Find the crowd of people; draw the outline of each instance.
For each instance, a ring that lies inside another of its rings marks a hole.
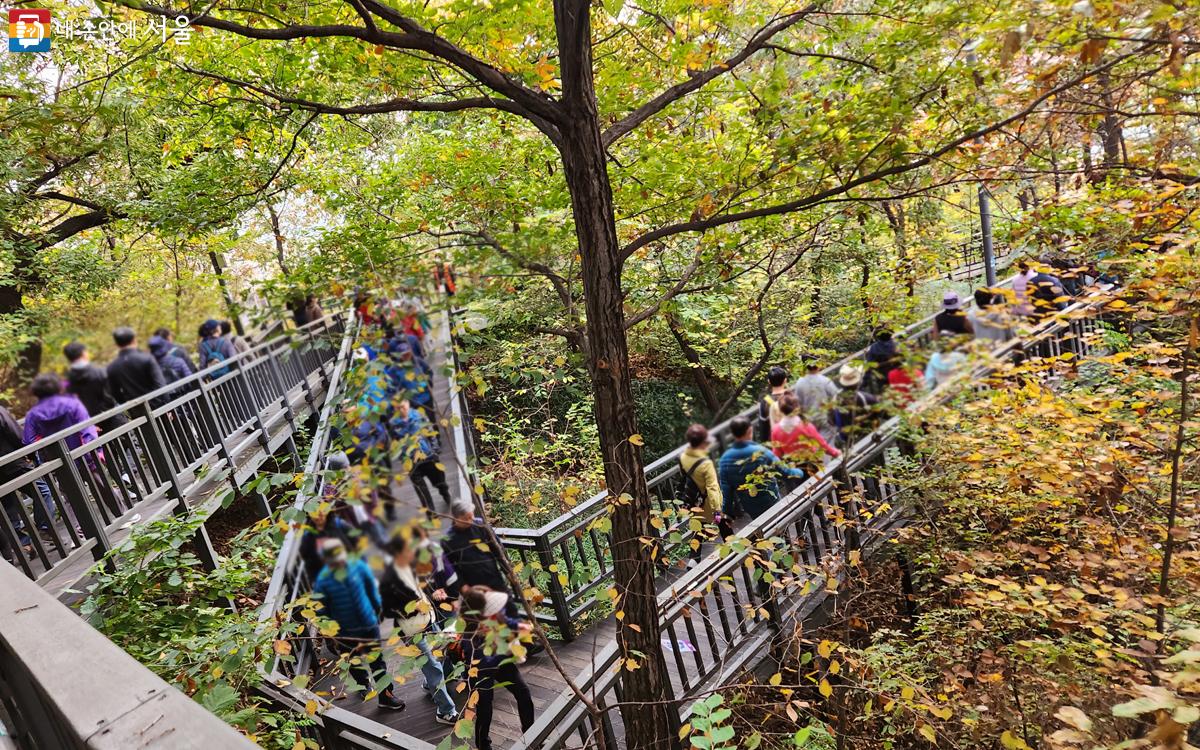
[[[124,325],[111,332],[117,355],[104,367],[93,362],[87,346],[75,340],[62,348],[67,365],[65,373],[43,372],[34,377],[29,388],[34,401],[20,427],[9,410],[0,405],[0,456],[90,421],[91,417],[115,410],[117,406],[160,391],[154,404],[164,403],[190,385],[164,391],[170,384],[187,379],[198,371],[197,365],[169,328],[157,328],[148,340],[148,350],[140,349],[136,331]],[[14,556],[8,540],[14,539],[27,559],[36,555],[31,534],[36,533],[49,541],[55,534],[56,503],[45,479],[33,481],[32,517],[25,513],[20,495],[14,492],[1,498],[7,523],[0,536],[0,551],[7,560]],[[207,320],[199,329],[197,351],[200,361],[199,370],[250,349],[248,342],[233,332],[231,321]],[[126,424],[127,415],[117,412],[66,437],[67,447],[74,449]],[[0,471],[0,481],[16,479],[44,458],[35,454],[26,460],[6,463]],[[81,471],[96,473],[104,455],[89,455],[79,462]],[[101,499],[114,514],[119,514],[113,494],[101,491]],[[229,369],[220,367],[209,375],[216,379]],[[109,483],[98,477],[92,484],[105,489]],[[63,518],[62,522],[76,525],[76,518]],[[120,473],[119,479],[128,485],[129,477]]]
[[[515,597],[497,541],[468,499],[452,500],[440,455],[440,433],[432,370],[426,358],[429,322],[419,301],[410,297],[379,301],[365,291],[355,298],[355,312],[363,325],[355,354],[354,395],[343,413],[343,425],[334,433],[319,505],[307,518],[298,549],[323,617],[338,623],[337,634],[325,644],[345,665],[344,687],[376,701],[383,710],[403,710],[407,706],[387,679],[387,657],[401,650],[416,654],[412,666],[418,668],[438,722],[452,726],[460,716],[449,684],[461,678],[468,683],[463,695],[476,694],[474,727],[476,747],[489,750],[494,691],[501,686],[514,695],[523,729],[533,725],[534,699],[519,670],[519,656],[537,653],[541,648],[531,640],[532,625]],[[410,479],[423,511],[403,519],[395,479]],[[435,539],[441,516],[449,516],[451,525],[439,539]],[[366,560],[373,554],[384,558],[379,576]],[[435,504],[432,490],[436,490],[443,504]]]
[[[988,348],[1014,338],[1023,322],[1035,323],[1066,307],[1071,298],[1098,281],[1110,281],[1092,268],[1076,268],[1061,262],[1058,268],[1019,261],[1011,292],[983,287],[973,294],[975,306],[967,311],[957,292],[946,292],[932,325],[930,352],[906,349],[890,329],[877,329],[861,364],[845,363],[833,379],[824,374],[816,357],[807,358],[804,375],[792,385],[788,371],[777,365],[767,372],[767,393],[760,398],[755,419],[739,416],[730,421],[731,443],[713,464],[709,431],[703,424],[692,424],[685,433],[686,445],[680,456],[681,500],[722,538],[733,532],[733,522],[742,516],[759,517],[807,477],[818,473],[828,461],[875,429],[891,411],[907,407],[920,393],[950,382],[968,362],[967,345],[975,339]],[[702,558],[699,546],[693,548],[689,567]]]

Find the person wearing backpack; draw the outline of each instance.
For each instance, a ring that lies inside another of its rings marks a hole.
[[[778,403],[783,394],[788,392],[788,373],[783,367],[773,366],[768,371],[769,392],[760,399],[756,427],[756,438],[761,444],[769,441],[772,427],[777,423],[782,416],[778,408]]]
[[[680,469],[683,476],[680,499],[685,507],[694,509],[706,526],[717,525],[719,539],[733,534],[732,524],[720,513],[723,503],[723,499],[716,467],[709,454],[711,442],[707,428],[700,424],[692,424],[686,431],[687,446],[679,458]],[[698,541],[692,552],[688,567],[695,567],[701,557],[702,544]]]
[[[163,373],[166,383],[170,384],[188,377],[191,373],[186,362],[174,353],[171,343],[158,335],[151,337],[148,342],[148,347],[152,355],[156,358]]]
[[[757,518],[773,506],[780,498],[777,480],[781,478],[805,479],[805,474],[801,469],[787,466],[774,453],[764,446],[752,441],[751,421],[742,415],[730,421],[730,431],[734,441],[719,459],[718,475],[723,501],[723,512],[734,518],[743,510],[753,518]]]
[[[211,365],[228,361],[235,355],[233,346],[229,339],[222,336],[220,322],[214,319],[208,319],[201,325],[198,333],[199,339],[198,350],[201,371]],[[209,376],[214,379],[224,376],[231,370],[227,365],[212,372]]]

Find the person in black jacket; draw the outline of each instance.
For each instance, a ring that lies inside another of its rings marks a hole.
[[[197,370],[195,363],[191,360],[190,355],[186,348],[175,342],[173,333],[169,328],[161,327],[154,332],[154,336],[158,337],[166,341],[169,346],[169,353],[179,358],[186,366],[188,375],[194,374]]]
[[[509,596],[504,611],[508,617],[516,619],[527,619],[526,614],[518,606],[499,561],[500,546],[492,531],[474,516],[474,507],[470,502],[460,500],[453,504],[451,510],[453,523],[444,540],[442,546],[446,558],[457,574],[459,586],[482,586],[493,591],[502,592]],[[529,656],[540,653],[544,646],[537,640],[528,649]]]
[[[156,359],[150,353],[137,349],[135,332],[130,327],[118,327],[112,334],[119,351],[116,359],[107,366],[107,375],[112,394],[119,403],[125,403],[163,388],[166,383],[163,373]]]
[[[389,541],[388,550],[392,556],[392,563],[385,568],[380,586],[383,618],[393,618],[396,635],[419,649],[424,658],[421,668],[425,689],[437,707],[435,721],[453,726],[459,718],[455,704],[447,691],[442,663],[434,654],[431,643],[438,631],[435,609],[449,598],[444,588],[431,590],[427,581],[416,572],[417,552],[417,540],[406,538],[405,533],[398,533]],[[430,550],[422,550],[423,554],[429,556]]]
[[[461,585],[483,585],[494,591],[509,592],[509,587],[498,558],[499,549],[493,533],[474,514],[474,507],[468,502],[458,501],[452,505],[453,523],[443,542],[443,549],[447,558],[457,573]],[[516,616],[515,612],[509,615]]]
[[[88,414],[95,416],[115,408],[117,404],[109,387],[108,376],[104,369],[91,363],[89,352],[83,343],[76,341],[65,345],[63,352],[70,365],[66,375],[66,391],[77,397],[87,410]],[[103,431],[113,430],[125,424],[128,420],[125,414],[118,413],[98,423],[98,427]]]

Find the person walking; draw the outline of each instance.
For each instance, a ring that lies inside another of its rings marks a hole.
[[[840,389],[830,378],[822,373],[817,360],[811,357],[807,359],[806,374],[800,378],[793,390],[799,400],[799,411],[808,416],[827,441],[835,439],[836,432],[830,425],[828,419],[828,404],[839,396]]]
[[[0,503],[9,520],[8,527],[0,526],[0,553],[11,562],[18,565],[13,548],[18,547],[28,556],[33,553],[32,542],[24,519],[22,501],[14,490],[0,498]],[[6,456],[22,448],[26,445],[21,429],[7,408],[0,406],[0,456]],[[34,468],[32,460],[27,456],[19,460],[11,460],[0,464],[0,485],[17,479]],[[35,509],[36,523],[44,532],[51,530],[54,513],[53,499],[47,486],[44,494],[37,488],[43,503],[41,510]]]
[[[484,586],[493,591],[509,592],[508,582],[498,557],[500,547],[490,529],[486,527],[481,519],[476,518],[473,505],[469,501],[459,500],[451,506],[452,524],[445,537],[442,546],[446,557],[458,576],[460,585]],[[513,618],[518,615],[515,604],[511,604],[509,613]]]
[[[89,352],[84,344],[74,341],[65,346],[63,352],[69,364],[66,376],[66,391],[77,398],[84,406],[90,416],[100,415],[115,408],[117,403],[110,389],[107,372],[102,368],[91,363]],[[127,423],[128,419],[124,413],[118,412],[98,423],[98,428],[105,432],[113,430]]]
[[[320,550],[322,542],[333,537],[348,545],[350,536],[350,528],[343,519],[334,512],[330,503],[322,502],[309,516],[300,540],[299,553],[310,581],[314,582],[325,565]]]
[[[493,716],[494,692],[501,685],[510,692],[516,701],[522,731],[528,730],[534,723],[535,709],[530,690],[521,675],[511,647],[512,641],[530,633],[531,625],[504,615],[509,597],[506,592],[490,590],[485,586],[467,586],[462,589],[462,610],[465,626],[463,638],[463,663],[468,675],[471,690],[477,693],[474,739],[477,750],[493,750],[490,731]]]
[[[966,356],[961,352],[957,351],[947,344],[941,344],[931,355],[926,367],[924,377],[925,382],[931,390],[936,388],[952,380],[966,360]]]
[[[432,518],[435,510],[429,485],[438,490],[448,512],[452,503],[445,471],[439,467],[440,442],[436,429],[429,424],[419,411],[413,409],[406,398],[398,402],[395,415],[390,424],[392,439],[398,447],[398,458],[411,464],[409,476],[428,517]]]
[[[38,402],[25,415],[23,434],[24,445],[30,445],[64,430],[89,422],[90,416],[80,400],[63,393],[63,381],[54,373],[44,373],[35,377],[29,389]],[[115,518],[123,512],[111,486],[100,470],[104,455],[102,449],[88,453],[77,461],[78,466],[92,475],[94,486]],[[97,439],[98,433],[96,425],[90,424],[82,429],[71,432],[65,439],[66,447],[74,450]],[[50,529],[50,520],[53,516],[53,501],[48,491],[42,494],[39,489],[45,511],[46,517],[39,519],[39,526]]]
[[[773,428],[771,442],[777,456],[803,468],[809,474],[816,474],[823,467],[822,452],[833,459],[840,455],[840,451],[830,445],[813,424],[805,419],[805,415],[799,410],[799,400],[794,393],[786,393],[780,401],[781,419]]]
[[[148,342],[149,351],[155,358],[162,372],[166,384],[170,384],[188,377],[191,373],[188,364],[175,353],[173,345],[167,340],[156,335],[150,338]]]
[[[873,341],[867,350],[864,357],[869,367],[866,377],[868,389],[873,393],[881,393],[886,383],[891,364],[897,353],[897,344],[891,331],[887,329],[878,329],[875,334]]]
[[[89,421],[90,417],[80,399],[63,394],[63,381],[54,373],[43,373],[35,376],[29,389],[38,402],[26,413],[23,434],[24,445],[29,445],[56,433]],[[67,446],[73,450],[96,439],[98,435],[95,425],[89,425],[82,430],[71,433],[65,437]]]
[[[783,367],[774,366],[769,369],[767,378],[769,387],[768,393],[759,400],[758,417],[756,424],[756,435],[759,441],[763,443],[769,441],[772,427],[781,417],[778,407],[779,398],[788,391],[788,373]]]
[[[968,314],[977,339],[989,342],[993,345],[1009,340],[1015,335],[1013,328],[1004,309],[1003,296],[994,290],[987,288],[981,288],[974,291],[975,307]]]
[[[164,340],[169,344],[169,352],[181,360],[186,364],[188,375],[194,374],[197,370],[196,366],[186,348],[176,342],[172,331],[168,328],[164,327],[160,327],[152,334]]]
[[[932,338],[936,339],[945,336],[974,335],[974,330],[969,319],[963,310],[961,301],[957,292],[952,291],[945,293],[942,304],[942,310],[935,316],[932,334]]]
[[[219,322],[220,330],[220,335],[229,341],[236,355],[249,351],[251,347],[248,341],[243,337],[235,333],[233,323],[229,320],[223,320]]]
[[[923,370],[917,366],[907,366],[901,356],[897,355],[888,376],[889,387],[894,394],[893,402],[901,408],[907,407],[913,400],[918,392],[924,385],[924,377]]]
[[[324,311],[315,295],[309,294],[306,298],[304,304],[304,315],[306,323],[310,323],[321,319],[325,317]]]
[[[1016,299],[1016,313],[1022,315],[1030,315],[1033,311],[1033,304],[1030,294],[1029,283],[1037,273],[1026,260],[1021,260],[1016,263],[1018,271],[1012,282],[1012,286]]]
[[[678,459],[683,480],[682,497],[685,507],[691,508],[707,527],[716,526],[719,539],[733,534],[732,527],[722,514],[723,497],[716,467],[709,454],[711,443],[709,432],[703,424],[691,424],[686,432],[687,445]],[[695,567],[701,558],[702,542],[697,538],[697,544],[691,551],[688,567]]]
[[[730,428],[734,443],[719,457],[718,476],[723,502],[723,513],[735,519],[743,510],[755,519],[772,506],[779,500],[778,477],[788,477],[801,480],[806,476],[801,469],[786,466],[771,450],[751,439],[751,421],[739,415],[731,421]]]
[[[398,533],[389,541],[388,550],[392,557],[391,564],[385,569],[380,585],[383,616],[393,618],[394,627],[406,642],[417,647],[423,658],[420,668],[424,679],[424,688],[436,705],[435,721],[453,726],[459,718],[457,709],[446,688],[445,677],[440,659],[434,654],[431,643],[439,631],[434,613],[438,602],[445,602],[448,594],[442,589],[427,591],[428,584],[415,573],[416,551],[414,541]]]
[[[375,578],[366,562],[361,559],[350,560],[345,545],[340,539],[328,538],[321,542],[320,549],[324,565],[313,586],[313,592],[322,602],[322,614],[338,624],[337,636],[331,639],[333,651],[348,658],[350,675],[353,681],[370,695],[386,671],[386,663],[381,654],[382,646],[378,615],[383,607]],[[406,704],[394,695],[393,689],[390,685],[378,693],[378,703],[381,709],[404,710]]]
[[[149,353],[138,349],[136,335],[132,328],[122,326],[114,330],[112,336],[119,349],[117,356],[107,367],[107,377],[112,394],[119,403],[124,403],[157,391],[165,386],[166,382],[157,360]]]
[[[232,344],[228,339],[222,336],[220,322],[214,319],[208,319],[200,327],[198,333],[198,343],[199,367],[203,370],[214,364],[226,362],[232,359],[236,353]],[[214,379],[219,378],[230,372],[229,365],[217,369],[209,376]]]
[[[836,430],[839,443],[844,447],[850,445],[872,430],[877,405],[879,400],[877,396],[862,390],[863,371],[847,363],[839,370],[838,381],[841,389],[829,412],[829,420]]]

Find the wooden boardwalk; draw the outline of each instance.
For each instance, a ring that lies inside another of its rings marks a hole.
[[[335,705],[414,737],[436,745],[452,732],[452,727],[435,722],[435,706],[425,693],[421,673],[412,667],[411,660],[393,655],[388,658],[389,668],[397,683],[396,693],[407,705],[404,711],[381,710],[375,701],[365,702],[353,695],[345,695],[339,679],[328,675],[313,684],[313,690],[323,694],[336,693]],[[449,340],[449,335],[429,335],[427,339],[428,359],[435,373],[434,395],[438,410],[442,455],[452,499],[457,500],[462,485],[454,474],[459,471],[454,454],[454,438],[450,414],[453,397],[448,380],[442,376],[448,366],[448,356],[441,343]],[[595,659],[614,637],[615,620],[610,617],[592,626],[571,643],[552,642],[554,652],[571,678],[591,673]],[[540,654],[530,657],[519,669],[532,691],[535,708],[544,708],[560,696],[567,685],[548,655]],[[491,737],[498,748],[510,745],[522,734],[514,700],[506,690],[497,691]],[[397,524],[407,523],[421,514],[421,505],[411,482],[405,478],[392,486],[399,510]],[[449,518],[437,492],[431,488],[437,514],[435,521],[444,533],[449,526]],[[457,705],[463,707],[470,696],[462,680],[447,686]],[[370,562],[378,571],[387,563],[382,554],[373,551]],[[385,644],[393,632],[389,619],[381,625]],[[325,659],[332,659],[332,654],[325,652]],[[396,649],[384,647],[385,653]]]

